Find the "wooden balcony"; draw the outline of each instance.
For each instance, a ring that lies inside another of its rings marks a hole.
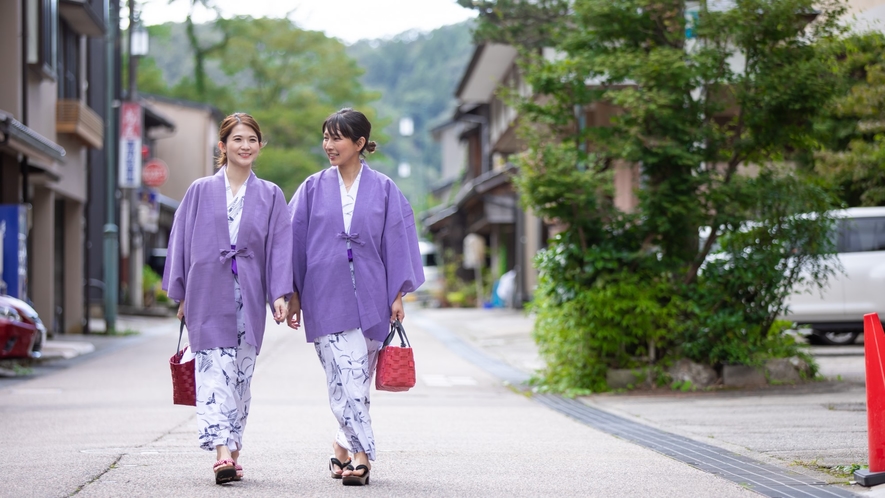
[[[103,148],[103,120],[90,108],[79,100],[71,99],[60,99],[57,103],[56,128],[57,133],[71,134],[81,140],[85,145],[99,150]]]

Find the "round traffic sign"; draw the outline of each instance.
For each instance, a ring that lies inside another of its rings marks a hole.
[[[152,187],[160,187],[167,181],[169,173],[166,163],[161,159],[157,158],[153,158],[144,165],[142,173],[142,183],[147,186]]]

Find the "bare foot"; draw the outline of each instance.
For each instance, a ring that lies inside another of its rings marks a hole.
[[[244,477],[244,472],[242,466],[238,465],[239,450],[231,452],[231,457],[234,462],[236,473],[236,477],[233,481],[241,481]]]
[[[354,469],[360,465],[365,465],[371,471],[371,465],[365,452],[361,452],[354,454],[353,459],[351,466],[354,470],[350,469],[345,469],[342,475],[347,476],[354,475],[358,477],[362,477],[365,473],[365,469],[360,469],[358,472]]]
[[[336,459],[341,463],[340,467],[334,463],[330,463],[330,471],[337,476],[341,476],[345,470],[344,468],[350,463],[350,459],[348,451],[336,443],[338,442],[333,442],[333,451]]]
[[[218,461],[228,459],[235,460],[236,458],[232,456],[232,454],[227,445],[216,445],[216,456]]]

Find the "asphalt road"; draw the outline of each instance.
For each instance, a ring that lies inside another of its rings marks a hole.
[[[0,443],[4,449],[2,497],[198,497],[232,493],[237,496],[342,496],[357,493],[374,496],[662,496],[707,497],[756,496],[737,484],[597,430],[539,404],[459,356],[414,322],[406,321],[420,371],[418,386],[406,393],[373,392],[372,411],[379,453],[368,488],[346,488],[328,476],[327,465],[335,424],[326,402],[325,382],[312,346],[305,343],[301,334],[270,324],[253,382],[253,402],[241,460],[247,476],[243,482],[215,486],[211,466],[215,455],[197,448],[194,408],[172,405],[168,359],[175,347],[178,329],[174,319],[134,321],[141,334],[120,338],[100,338],[98,351],[24,379],[0,379]]]

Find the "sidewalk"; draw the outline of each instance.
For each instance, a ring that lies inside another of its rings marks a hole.
[[[42,348],[41,357],[35,360],[22,360],[24,366],[20,369],[0,367],[0,377],[9,382],[23,382],[35,377],[52,372],[58,369],[67,367],[94,356],[104,354],[150,338],[168,329],[170,323],[178,323],[175,317],[125,316],[119,316],[117,322],[118,333],[110,336],[105,334],[104,320],[90,319],[92,333],[88,334],[68,334],[58,335],[46,341]],[[173,352],[174,344],[170,349],[170,357]]]
[[[853,480],[852,465],[867,464],[867,421],[864,379],[863,346],[844,347],[813,347],[812,351],[826,380],[794,386],[775,386],[753,389],[685,393],[672,391],[666,388],[639,392],[609,393],[580,397],[581,403],[628,420],[733,452],[746,457],[805,475],[826,483],[846,483]],[[544,364],[531,337],[533,319],[522,311],[477,309],[433,310],[416,310],[415,315],[437,322],[474,347],[528,375]],[[885,485],[870,490],[854,485],[851,491],[885,497]]]
[[[136,339],[156,335],[163,332],[171,321],[177,322],[177,318],[166,316],[151,316],[119,315],[116,324],[117,334],[108,336],[104,332],[106,327],[103,319],[90,318],[90,334],[70,334],[58,335],[54,338],[46,341],[39,362],[44,363],[49,361],[71,359],[84,355],[105,350]]]

